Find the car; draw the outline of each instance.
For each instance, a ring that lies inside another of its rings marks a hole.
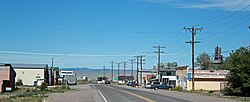
[[[151,87],[151,83],[147,83],[145,87],[146,89],[150,89]]]
[[[110,81],[105,81],[105,84],[110,84]]]
[[[173,86],[165,84],[159,82],[151,85],[151,89],[157,90],[160,89],[169,89],[173,88]]]
[[[135,87],[137,85],[133,82],[128,82],[127,84],[128,86]]]

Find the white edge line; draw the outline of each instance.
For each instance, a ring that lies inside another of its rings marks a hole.
[[[97,90],[102,97],[105,102],[108,102],[104,96],[99,89],[96,88],[95,85],[93,85]]]

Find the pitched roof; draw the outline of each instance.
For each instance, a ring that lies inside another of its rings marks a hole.
[[[12,66],[14,69],[16,68],[20,68],[23,69],[21,68],[28,69],[44,69],[48,68],[48,65],[46,64],[12,64]]]

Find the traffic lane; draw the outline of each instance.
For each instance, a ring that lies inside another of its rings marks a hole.
[[[101,92],[107,101],[108,102],[148,102],[151,100],[147,101],[145,99],[144,100],[142,96],[141,98],[135,96],[135,95],[132,94],[134,93],[130,93],[128,92],[127,94],[127,91],[117,89],[107,86],[103,84],[95,84],[94,86]],[[151,102],[153,102],[152,100]]]
[[[140,95],[144,97],[150,98],[151,99],[157,102],[165,101],[170,102],[195,102],[192,100],[184,99],[176,97],[163,95],[149,92],[137,90],[126,88],[113,85],[109,85],[109,86],[114,88],[117,89],[124,90]]]

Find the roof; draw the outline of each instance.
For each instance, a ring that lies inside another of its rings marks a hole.
[[[225,78],[229,72],[228,70],[197,70],[193,71],[195,72],[195,78]],[[193,70],[189,70],[189,73],[193,72],[191,71]]]
[[[118,76],[119,81],[120,80],[124,80],[124,79],[127,80],[134,80],[134,77],[132,76]],[[126,78],[127,79],[125,79],[125,78]]]
[[[17,68],[24,69],[44,69],[48,68],[48,65],[46,64],[12,64],[12,66],[15,70]]]

